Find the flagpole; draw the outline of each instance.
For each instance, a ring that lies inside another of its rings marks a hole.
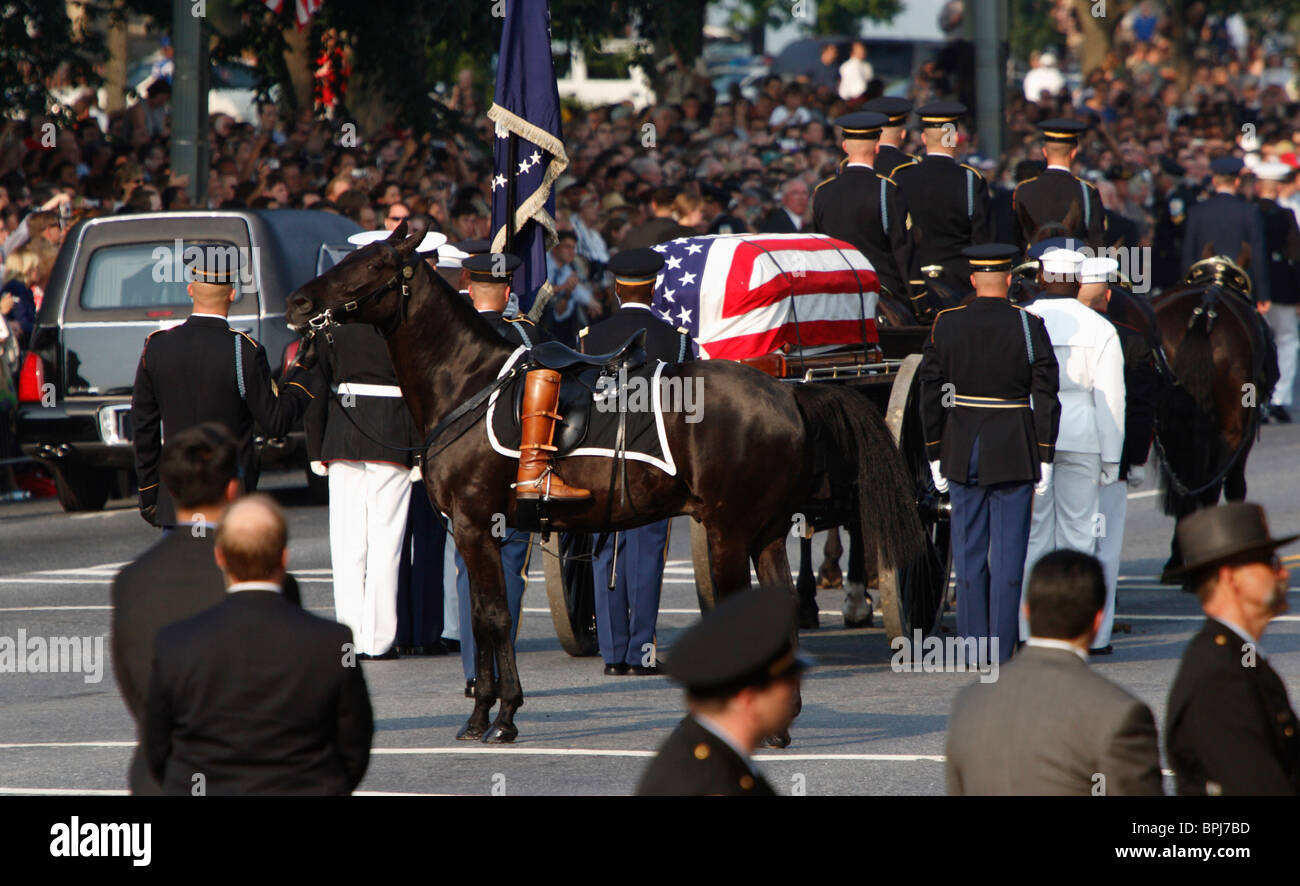
[[[515,220],[517,205],[516,178],[517,172],[518,134],[511,130],[508,137],[508,173],[506,187],[506,218],[505,222],[506,234],[504,252],[509,253],[514,252],[515,226]]]

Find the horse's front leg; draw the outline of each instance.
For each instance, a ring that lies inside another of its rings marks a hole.
[[[797,598],[791,578],[785,539],[782,535],[766,545],[759,551],[755,561],[756,573],[761,585],[787,588],[797,604]],[[787,748],[792,741],[788,726],[762,740],[765,747]],[[795,717],[801,711],[802,705],[801,693],[796,693]],[[791,637],[791,646],[798,648],[798,633],[797,626]]]
[[[476,646],[475,667],[474,711],[456,736],[458,740],[480,740],[487,734],[491,709],[497,698],[496,678],[493,667],[494,651],[498,640],[493,625],[500,612],[509,623],[504,577],[498,547],[490,534],[464,524],[462,520],[455,524],[455,540],[469,577],[472,630]]]
[[[513,722],[516,711],[523,703],[523,693],[518,671],[513,639],[515,628],[509,603],[512,597],[510,583],[519,581],[525,564],[529,537],[526,533],[514,533],[514,538],[502,545],[500,562],[505,583],[504,606],[490,614],[489,625],[494,637],[495,666],[498,677],[498,696],[501,703],[495,721],[482,740],[488,743],[504,743],[513,741],[519,733]],[[522,603],[515,603],[522,616]]]

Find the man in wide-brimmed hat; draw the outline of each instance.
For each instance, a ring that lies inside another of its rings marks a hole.
[[[1258,642],[1269,620],[1287,610],[1288,571],[1274,551],[1300,536],[1271,537],[1264,509],[1249,503],[1234,503],[1198,511],[1180,520],[1176,530],[1185,565],[1166,572],[1164,578],[1184,578],[1184,588],[1196,593],[1208,619],[1185,651],[1169,697],[1166,734],[1168,758],[1175,772],[1178,794],[1215,795],[1300,794],[1300,727],[1284,686]]]

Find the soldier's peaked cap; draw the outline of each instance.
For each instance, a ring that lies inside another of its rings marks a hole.
[[[726,698],[747,687],[766,685],[774,680],[800,672],[810,662],[798,655],[792,644],[796,623],[794,602],[786,589],[768,586],[735,594],[720,603],[674,643],[663,666],[669,675],[694,695],[701,697]]]
[[[965,105],[958,102],[947,101],[931,102],[919,108],[917,112],[921,119],[922,128],[938,128],[958,120],[967,114],[968,109]]]
[[[871,111],[859,111],[843,115],[835,119],[834,123],[841,128],[844,139],[854,139],[871,140],[878,139],[881,130],[884,126],[889,125],[889,119],[885,114]]]
[[[195,243],[185,247],[183,255],[188,281],[220,285],[235,285],[239,278],[240,259],[239,248],[229,243],[204,242]]]
[[[491,282],[508,282],[513,272],[523,263],[517,256],[507,253],[494,253],[488,252],[469,256],[462,261],[462,267],[470,272],[470,279],[474,281]]]
[[[659,272],[665,266],[665,260],[658,252],[649,248],[635,248],[621,251],[611,258],[607,267],[613,274],[617,283],[634,284],[642,284],[654,281]]]
[[[1019,250],[1014,246],[1006,244],[991,243],[968,247],[962,250],[962,255],[968,259],[971,273],[982,272],[1006,272],[1011,270],[1014,262],[1019,255]]]
[[[453,247],[470,256],[491,252],[491,242],[485,239],[465,239],[452,244]]]
[[[1085,123],[1075,120],[1063,118],[1054,118],[1037,123],[1045,142],[1068,144],[1076,144],[1079,137],[1088,127]]]
[[[906,98],[890,96],[880,96],[863,104],[862,109],[866,111],[884,114],[888,117],[888,126],[897,126],[902,125],[913,108],[913,103]]]
[[[1227,176],[1240,174],[1244,166],[1244,162],[1240,158],[1232,156],[1219,157],[1210,163],[1211,172],[1215,175],[1220,175]]]

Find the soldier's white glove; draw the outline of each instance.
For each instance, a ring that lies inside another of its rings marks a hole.
[[[324,477],[328,475],[328,467],[323,461],[311,461],[309,465],[311,472],[317,476]]]
[[[1143,484],[1145,479],[1145,468],[1141,465],[1132,465],[1129,469],[1127,480],[1128,487],[1134,489],[1140,488]]]
[[[1114,484],[1119,479],[1120,467],[1119,463],[1107,463],[1103,462],[1101,467],[1100,482],[1100,486],[1108,486]]]
[[[409,474],[409,480],[413,483],[417,483],[421,481],[422,477],[421,469],[418,463],[411,467]]]
[[[940,461],[937,460],[929,462],[929,465],[936,490],[941,494],[949,492],[949,485],[947,479],[943,476],[940,466]]]
[[[1035,485],[1034,490],[1035,494],[1039,496],[1045,495],[1051,485],[1053,472],[1053,465],[1050,463],[1041,463],[1040,470],[1040,481]]]

